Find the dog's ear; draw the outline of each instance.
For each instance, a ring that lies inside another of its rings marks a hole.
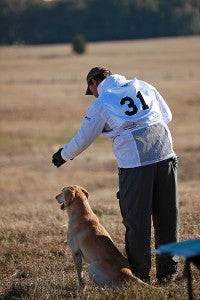
[[[82,187],[81,186],[81,190],[85,195],[88,200],[89,195],[88,191]]]
[[[65,206],[71,205],[70,204],[73,200],[75,197],[75,191],[72,189],[67,189],[65,192]]]

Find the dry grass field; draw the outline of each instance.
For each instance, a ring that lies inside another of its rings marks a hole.
[[[94,43],[88,44],[87,53],[82,56],[73,55],[70,45],[0,47],[0,204],[0,300],[17,299],[47,300],[76,299],[187,299],[187,283],[184,279],[156,289],[136,288],[132,286],[115,291],[96,288],[88,279],[85,291],[77,295],[77,279],[69,249],[65,243],[67,215],[60,210],[54,198],[63,186],[74,184],[83,185],[89,192],[91,205],[121,251],[124,252],[124,232],[117,200],[115,196],[118,186],[117,166],[109,142],[102,137],[98,138],[87,150],[74,160],[57,169],[51,163],[51,157],[54,152],[71,138],[78,128],[92,97],[84,95],[86,87],[85,77],[89,69],[96,65],[105,65],[115,73],[123,74],[129,79],[135,76],[156,86],[168,103],[173,113],[173,122],[169,125],[173,135],[175,150],[180,158],[179,165],[180,233],[180,240],[196,238],[200,238],[200,187],[199,183],[200,169],[200,37],[180,38],[116,42]],[[200,299],[200,272],[192,265],[194,299]],[[154,257],[152,254],[152,282],[155,281]],[[183,269],[184,260],[180,259],[180,273]],[[152,240],[152,250],[154,245]]]

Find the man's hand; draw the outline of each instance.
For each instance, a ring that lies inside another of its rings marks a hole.
[[[60,148],[52,157],[52,162],[57,168],[59,167],[66,162],[62,157],[61,154],[61,152],[63,148]]]

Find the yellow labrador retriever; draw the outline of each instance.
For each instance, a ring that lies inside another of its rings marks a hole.
[[[97,217],[92,210],[88,201],[88,192],[83,188],[77,185],[73,185],[68,187],[63,188],[62,193],[56,196],[56,200],[61,204],[61,209],[66,209],[69,217],[68,222],[67,242],[71,249],[78,276],[79,288],[84,287],[83,273],[82,268],[82,257],[89,265],[89,274],[91,279],[99,286],[112,287],[118,287],[130,281],[133,281],[142,284],[146,284],[134,276],[131,271],[127,260],[119,251],[113,242],[110,236],[104,227],[100,223]]]

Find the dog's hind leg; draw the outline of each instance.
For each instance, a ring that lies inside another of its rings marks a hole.
[[[82,260],[82,256],[81,251],[76,252],[72,253],[73,258],[75,265],[78,277],[79,287],[79,289],[83,289],[85,285],[85,283],[83,277]]]
[[[90,264],[88,269],[89,273],[89,275],[92,281],[96,284],[100,286],[107,287],[112,287],[112,281],[108,275],[106,274],[105,270],[107,266],[103,266],[100,262],[97,261]],[[108,267],[110,267],[109,265]]]

